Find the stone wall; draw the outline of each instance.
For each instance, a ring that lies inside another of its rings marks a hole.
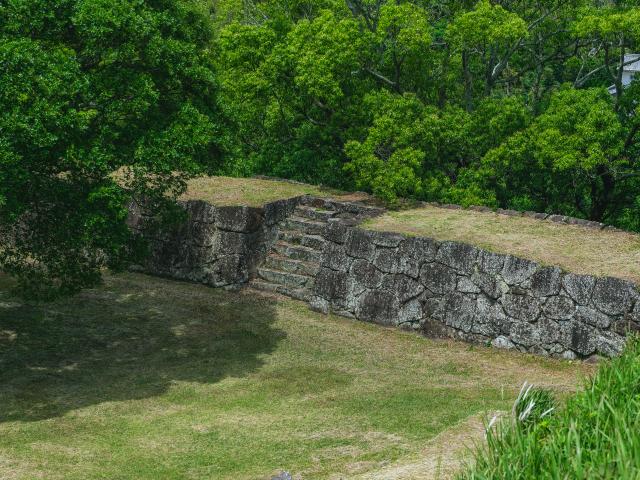
[[[201,201],[183,202],[188,218],[182,226],[151,239],[152,252],[144,268],[149,273],[221,287],[239,286],[249,281],[277,238],[279,229],[299,204],[337,212],[320,234],[324,241],[320,267],[314,281],[310,303],[312,308],[378,324],[412,328],[432,337],[448,337],[527,352],[571,358],[585,358],[593,355],[612,356],[620,352],[628,331],[640,331],[640,295],[634,283],[615,278],[600,278],[563,272],[559,269],[509,255],[493,253],[470,245],[361,229],[355,225],[363,218],[381,213],[380,209],[307,197],[300,197],[268,204],[261,208],[239,206],[217,207]],[[145,218],[133,208],[130,223],[133,229],[139,229]]]
[[[231,287],[243,285],[249,280],[266,254],[277,234],[278,224],[287,218],[299,202],[299,197],[270,203],[261,208],[241,206],[215,206],[203,201],[192,201],[180,202],[186,211],[187,219],[183,224],[169,231],[150,238],[150,256],[141,268],[148,273],[177,279],[202,283],[215,287]],[[131,208],[129,223],[131,227],[138,230],[142,229],[145,219],[138,208]]]
[[[325,237],[327,241],[322,259],[322,267],[317,275],[311,304],[312,308],[379,324],[411,327],[429,336],[458,338],[467,341],[540,354],[582,359],[591,355],[614,356],[623,348],[626,331],[640,329],[640,306],[638,290],[633,283],[615,278],[599,278],[562,272],[559,268],[543,266],[534,262],[509,255],[492,253],[470,245],[352,228],[335,222],[327,227]]]

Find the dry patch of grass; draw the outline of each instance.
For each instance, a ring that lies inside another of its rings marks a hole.
[[[511,254],[549,265],[556,265],[575,273],[624,278],[640,284],[640,236],[626,232],[600,231],[579,226],[559,224],[522,217],[512,217],[490,213],[460,210],[452,210],[428,206],[414,209],[389,213],[366,223],[366,227],[374,230],[393,231],[443,240],[458,241],[473,244],[492,251]]]
[[[348,193],[333,189],[299,183],[276,180],[249,178],[217,177],[200,177],[189,181],[188,190],[182,199],[187,200],[203,200],[216,205],[236,205],[261,206],[266,203],[281,199],[291,198],[306,194],[321,197],[339,198],[346,201],[360,201],[368,198],[367,194],[357,193]]]
[[[593,367],[446,341],[433,341],[410,333],[312,312],[300,302],[224,291],[140,275],[107,276],[105,286],[46,306],[24,304],[8,296],[9,280],[0,276],[0,330],[12,333],[0,337],[0,478],[129,479],[263,479],[283,469],[306,479],[351,478],[423,458],[443,439],[478,434],[475,422],[449,433],[443,433],[468,418],[509,408],[524,380],[565,393],[573,390]],[[458,464],[457,452],[442,450],[442,470],[454,470]]]

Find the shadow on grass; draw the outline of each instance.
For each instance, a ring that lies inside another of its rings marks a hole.
[[[164,394],[175,381],[214,383],[228,377],[242,377],[262,367],[261,355],[271,353],[286,334],[272,325],[276,317],[275,304],[273,300],[223,292],[204,287],[138,275],[109,276],[104,287],[83,293],[72,298],[46,305],[25,305],[0,293],[0,421],[32,421],[60,416],[72,410],[104,402],[147,398]],[[8,280],[0,277],[0,292],[7,290]]]

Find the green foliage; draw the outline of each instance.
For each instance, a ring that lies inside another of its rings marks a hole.
[[[217,60],[220,71],[224,109],[234,125],[230,130],[233,150],[226,165],[227,172],[246,174],[262,173],[345,188],[367,189],[392,204],[401,196],[440,201],[538,210],[579,216],[637,230],[640,199],[637,136],[640,129],[637,112],[640,89],[636,84],[623,88],[621,71],[626,54],[640,51],[636,2],[598,2],[591,0],[544,0],[536,2],[488,1],[419,2],[308,0],[290,3],[267,0],[234,8],[231,0],[218,9],[216,23],[220,28]],[[617,90],[611,101],[603,89],[613,84]]]
[[[13,0],[0,6],[0,231],[4,240],[0,253],[0,270],[18,276],[34,294],[70,293],[99,280],[102,266],[120,270],[140,256],[144,247],[126,226],[128,201],[145,198],[157,213],[183,190],[186,177],[217,161],[220,148],[214,141],[220,134],[214,96],[216,85],[209,51],[212,33],[205,11],[198,2],[189,0],[132,1],[126,0],[63,0],[53,1]]]
[[[575,90],[569,88],[557,92],[552,98],[548,109],[526,129],[511,136],[501,145],[487,153],[477,171],[477,179],[484,188],[496,192],[499,203],[512,207],[551,212],[560,211],[574,215],[602,220],[610,218],[616,214],[617,179],[634,167],[625,150],[625,143],[628,133],[615,111],[609,94],[600,89]]]
[[[582,391],[569,398],[564,407],[547,415],[537,414],[541,410],[547,411],[551,403],[547,393],[536,393],[530,396],[535,407],[524,422],[519,420],[530,401],[520,402],[515,418],[510,421],[503,421],[493,428],[489,428],[487,436],[488,445],[477,452],[475,465],[458,478],[463,479],[556,479],[561,478],[584,479],[637,479],[640,464],[640,340],[633,338],[622,356],[601,366],[593,379],[588,382]]]

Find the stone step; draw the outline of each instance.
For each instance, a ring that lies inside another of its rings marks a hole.
[[[265,292],[281,294],[298,300],[306,301],[310,298],[311,294],[308,289],[300,288],[291,288],[257,279],[255,279],[248,284],[249,288]]]
[[[319,272],[319,264],[314,262],[306,262],[298,260],[293,260],[284,256],[271,253],[266,259],[264,266],[265,268],[303,275],[314,276]]]
[[[313,235],[320,235],[323,233],[326,226],[326,222],[320,222],[296,216],[290,216],[285,223],[286,229],[298,231],[306,234]]]
[[[311,248],[279,241],[274,245],[272,250],[276,253],[294,260],[299,260],[307,262],[320,263],[322,256],[322,252]]]
[[[330,210],[308,206],[299,205],[295,208],[294,215],[308,219],[325,222],[336,215],[337,212]]]
[[[303,246],[311,248],[320,251],[324,250],[325,241],[323,237],[319,235],[308,235],[301,233],[297,231],[290,231],[282,230],[280,232],[279,239],[285,242],[289,243]]]
[[[289,288],[307,288],[313,285],[314,280],[311,276],[297,274],[278,270],[274,270],[267,268],[261,267],[257,269],[258,275],[261,279],[271,283],[282,285]]]

